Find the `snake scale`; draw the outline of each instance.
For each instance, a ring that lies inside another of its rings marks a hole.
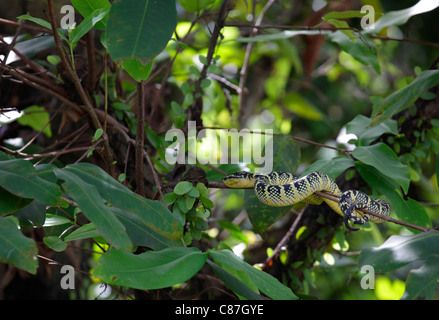
[[[301,202],[305,202],[311,204],[319,205],[324,201],[337,213],[343,217],[345,226],[350,230],[355,231],[360,229],[349,226],[349,220],[355,224],[363,224],[369,221],[376,223],[380,223],[384,221],[382,218],[356,210],[363,208],[388,218],[390,212],[390,204],[382,200],[374,200],[364,193],[357,190],[349,190],[343,193],[332,179],[324,173],[320,172],[313,172],[301,178],[286,172],[273,172],[269,174],[257,174],[241,171],[225,176],[223,179],[224,184],[230,188],[253,188],[259,200],[263,203],[270,206],[280,207],[292,205]],[[326,191],[340,198],[339,202],[318,196],[314,192],[324,192]]]

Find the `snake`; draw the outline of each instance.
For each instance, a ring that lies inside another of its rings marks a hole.
[[[255,173],[240,171],[225,176],[222,181],[228,188],[253,189],[260,202],[268,206],[281,207],[293,205],[302,202],[315,205],[319,205],[326,202],[331,209],[343,217],[344,223],[347,229],[354,231],[360,230],[357,228],[353,228],[349,223],[349,221],[355,224],[361,225],[370,221],[376,223],[381,223],[386,220],[381,218],[359,210],[364,209],[377,214],[382,217],[389,217],[391,208],[389,203],[380,199],[373,199],[363,192],[358,190],[350,190],[342,192],[334,180],[324,173],[318,171],[312,172],[302,177],[297,176],[287,172]],[[315,194],[315,192],[328,192],[339,198],[338,202],[325,197],[321,197]]]

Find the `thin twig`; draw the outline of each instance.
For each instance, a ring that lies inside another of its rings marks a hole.
[[[241,123],[244,116],[245,116],[244,111],[244,100],[246,92],[245,87],[248,72],[248,68],[250,60],[251,53],[255,44],[251,41],[247,46],[242,66],[240,73],[239,86],[240,89],[238,93],[239,98],[239,102],[238,107],[239,113],[238,118]],[[256,21],[253,29],[249,37],[255,36],[258,31],[258,26],[260,26],[266,13],[271,6],[277,1],[275,0],[269,0],[266,4],[262,10]],[[253,2],[253,8],[256,6]]]

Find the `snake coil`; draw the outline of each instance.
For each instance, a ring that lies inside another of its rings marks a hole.
[[[373,215],[362,212],[356,209],[366,209],[385,217],[388,217],[390,213],[390,204],[382,200],[376,200],[371,198],[363,192],[356,190],[349,190],[343,193],[341,191],[335,182],[327,175],[321,172],[313,172],[301,178],[286,172],[273,172],[269,174],[257,174],[241,171],[225,176],[223,179],[224,184],[230,188],[253,188],[259,200],[266,205],[278,207],[289,206],[301,202],[305,202],[311,204],[319,205],[324,201],[337,213],[342,216],[346,227],[350,230],[355,231],[360,229],[349,226],[349,220],[355,224],[363,224],[369,221],[376,223],[382,223],[384,220]],[[314,193],[327,191],[341,198],[338,202],[318,196]]]

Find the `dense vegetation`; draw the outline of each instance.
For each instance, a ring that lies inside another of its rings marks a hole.
[[[183,0],[55,1],[49,0],[32,7],[1,9],[0,29],[0,298],[147,299],[437,299],[439,272],[439,234],[434,228],[438,222],[439,122],[439,67],[437,23],[439,5],[426,1],[315,1]],[[253,190],[228,190],[221,180],[224,175],[241,170],[257,171],[265,167],[277,171],[285,171],[301,175],[320,170],[334,179],[342,190],[356,189],[392,203],[392,215],[382,224],[367,223],[354,232],[346,229],[341,218],[326,205],[297,205],[283,208],[267,207],[258,202]]]

